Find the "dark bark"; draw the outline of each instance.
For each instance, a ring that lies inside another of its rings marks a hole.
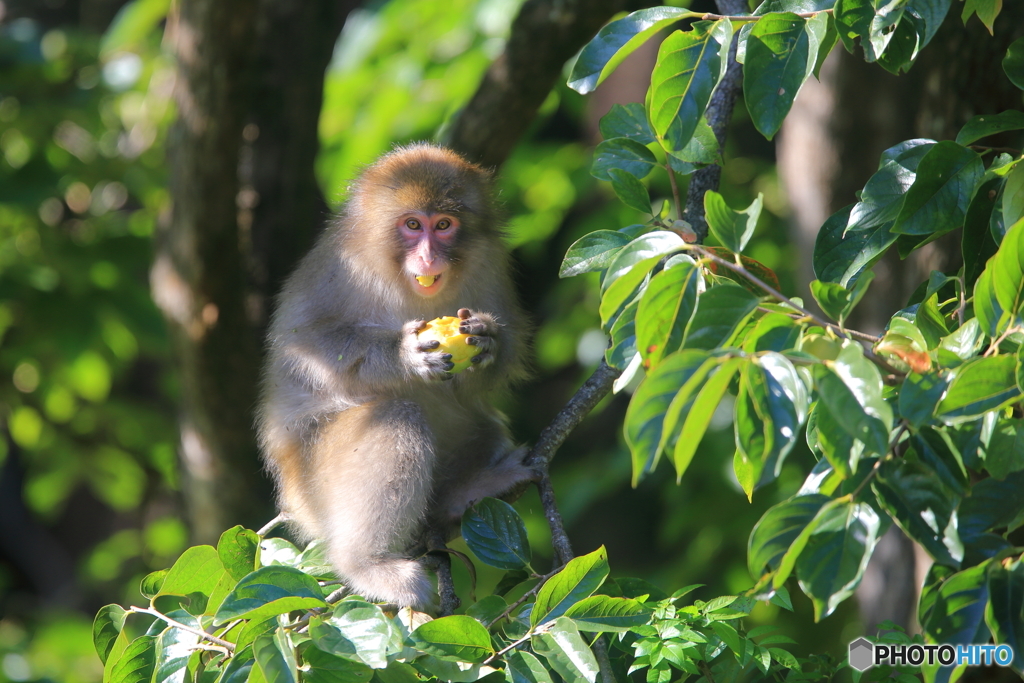
[[[501,165],[535,118],[536,113],[561,75],[564,63],[586,44],[614,14],[634,4],[631,0],[527,0],[514,21],[505,50],[489,68],[473,98],[455,118],[447,134],[447,145],[486,167],[497,167]]]
[[[705,112],[706,119],[714,132],[720,148],[724,150],[728,127],[742,83],[742,66],[735,61],[738,41],[734,39],[729,48],[729,62],[724,76],[714,92]],[[718,191],[721,178],[721,167],[715,163],[694,172],[689,184],[682,218],[688,222],[697,235],[698,243],[703,243],[708,233],[708,227],[704,215],[703,197],[708,190]],[[724,15],[742,15],[748,12],[746,0],[716,0],[718,11]]]
[[[152,282],[154,297],[168,319],[181,379],[181,445],[184,494],[196,541],[213,542],[222,530],[236,523],[258,526],[270,515],[270,485],[261,474],[252,427],[268,298],[297,257],[309,246],[327,211],[313,175],[324,72],[351,2],[265,0],[255,9],[245,0],[183,0],[169,21],[168,36],[179,63],[176,97],[179,114],[168,141],[173,210],[170,224],[159,230]]]

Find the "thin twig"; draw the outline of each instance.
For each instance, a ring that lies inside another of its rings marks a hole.
[[[130,606],[128,610],[130,612],[150,615],[162,620],[170,625],[174,627],[193,634],[227,649],[229,653],[233,653],[236,645],[199,629],[193,628],[168,617],[155,609]]]
[[[289,517],[284,513],[280,513],[257,531],[258,536],[262,538],[269,534],[273,529],[289,520]]]
[[[616,683],[616,680],[608,652],[608,644],[606,634],[601,634],[594,642],[591,648],[598,662],[601,683]]]
[[[523,637],[513,642],[507,646],[496,652],[482,663],[482,665],[487,665],[494,661],[506,653],[514,649],[531,638],[535,633],[533,629],[529,629]]]
[[[500,621],[507,617],[528,599],[537,593],[546,581],[563,569],[564,565],[558,564],[551,572],[541,577],[537,584],[518,599],[508,606],[508,608],[492,620],[487,625],[488,630]]]
[[[860,331],[848,328],[844,329],[833,323],[827,323],[828,327],[838,332],[845,331],[849,336],[868,343],[875,344],[881,341],[881,337]],[[781,313],[795,320],[803,319],[804,315],[796,313]],[[759,306],[757,310],[768,313],[779,313],[779,312],[763,306]]]
[[[675,210],[677,218],[682,219],[683,215],[684,207],[681,201],[681,197],[674,171],[668,163],[665,167],[667,172],[675,205]]]
[[[569,539],[564,527],[564,523],[557,505],[553,488],[550,480],[550,476],[546,470],[540,480],[536,483],[540,497],[542,507],[550,528],[552,536],[551,541],[555,556],[555,564],[565,564],[574,557]]]
[[[440,601],[439,610],[439,616],[445,616],[452,615],[461,603],[456,593],[452,575],[450,554],[442,552],[429,552],[423,558],[428,567],[435,571],[438,581],[438,592]],[[428,546],[431,551],[446,549],[446,538],[437,530],[431,530],[431,535],[428,541]]]

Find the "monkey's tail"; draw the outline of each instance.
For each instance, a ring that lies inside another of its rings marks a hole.
[[[332,552],[331,558],[342,579],[353,592],[372,600],[394,603],[400,606],[410,606],[419,610],[428,610],[436,604],[436,590],[426,570],[418,561],[393,554],[369,558],[357,558],[348,553]]]

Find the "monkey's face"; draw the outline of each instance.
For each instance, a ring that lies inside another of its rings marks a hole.
[[[405,248],[404,270],[410,286],[415,293],[424,297],[433,297],[445,287],[452,263],[450,256],[460,225],[457,218],[447,213],[429,213],[416,211],[404,214],[400,218],[397,226]]]

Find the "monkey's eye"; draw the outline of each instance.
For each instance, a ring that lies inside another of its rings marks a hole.
[[[442,219],[436,224],[435,229],[441,231],[446,230],[451,227],[451,222],[447,219]]]
[[[406,221],[405,225],[412,230],[419,230],[421,227],[421,223],[417,219],[411,218]]]

